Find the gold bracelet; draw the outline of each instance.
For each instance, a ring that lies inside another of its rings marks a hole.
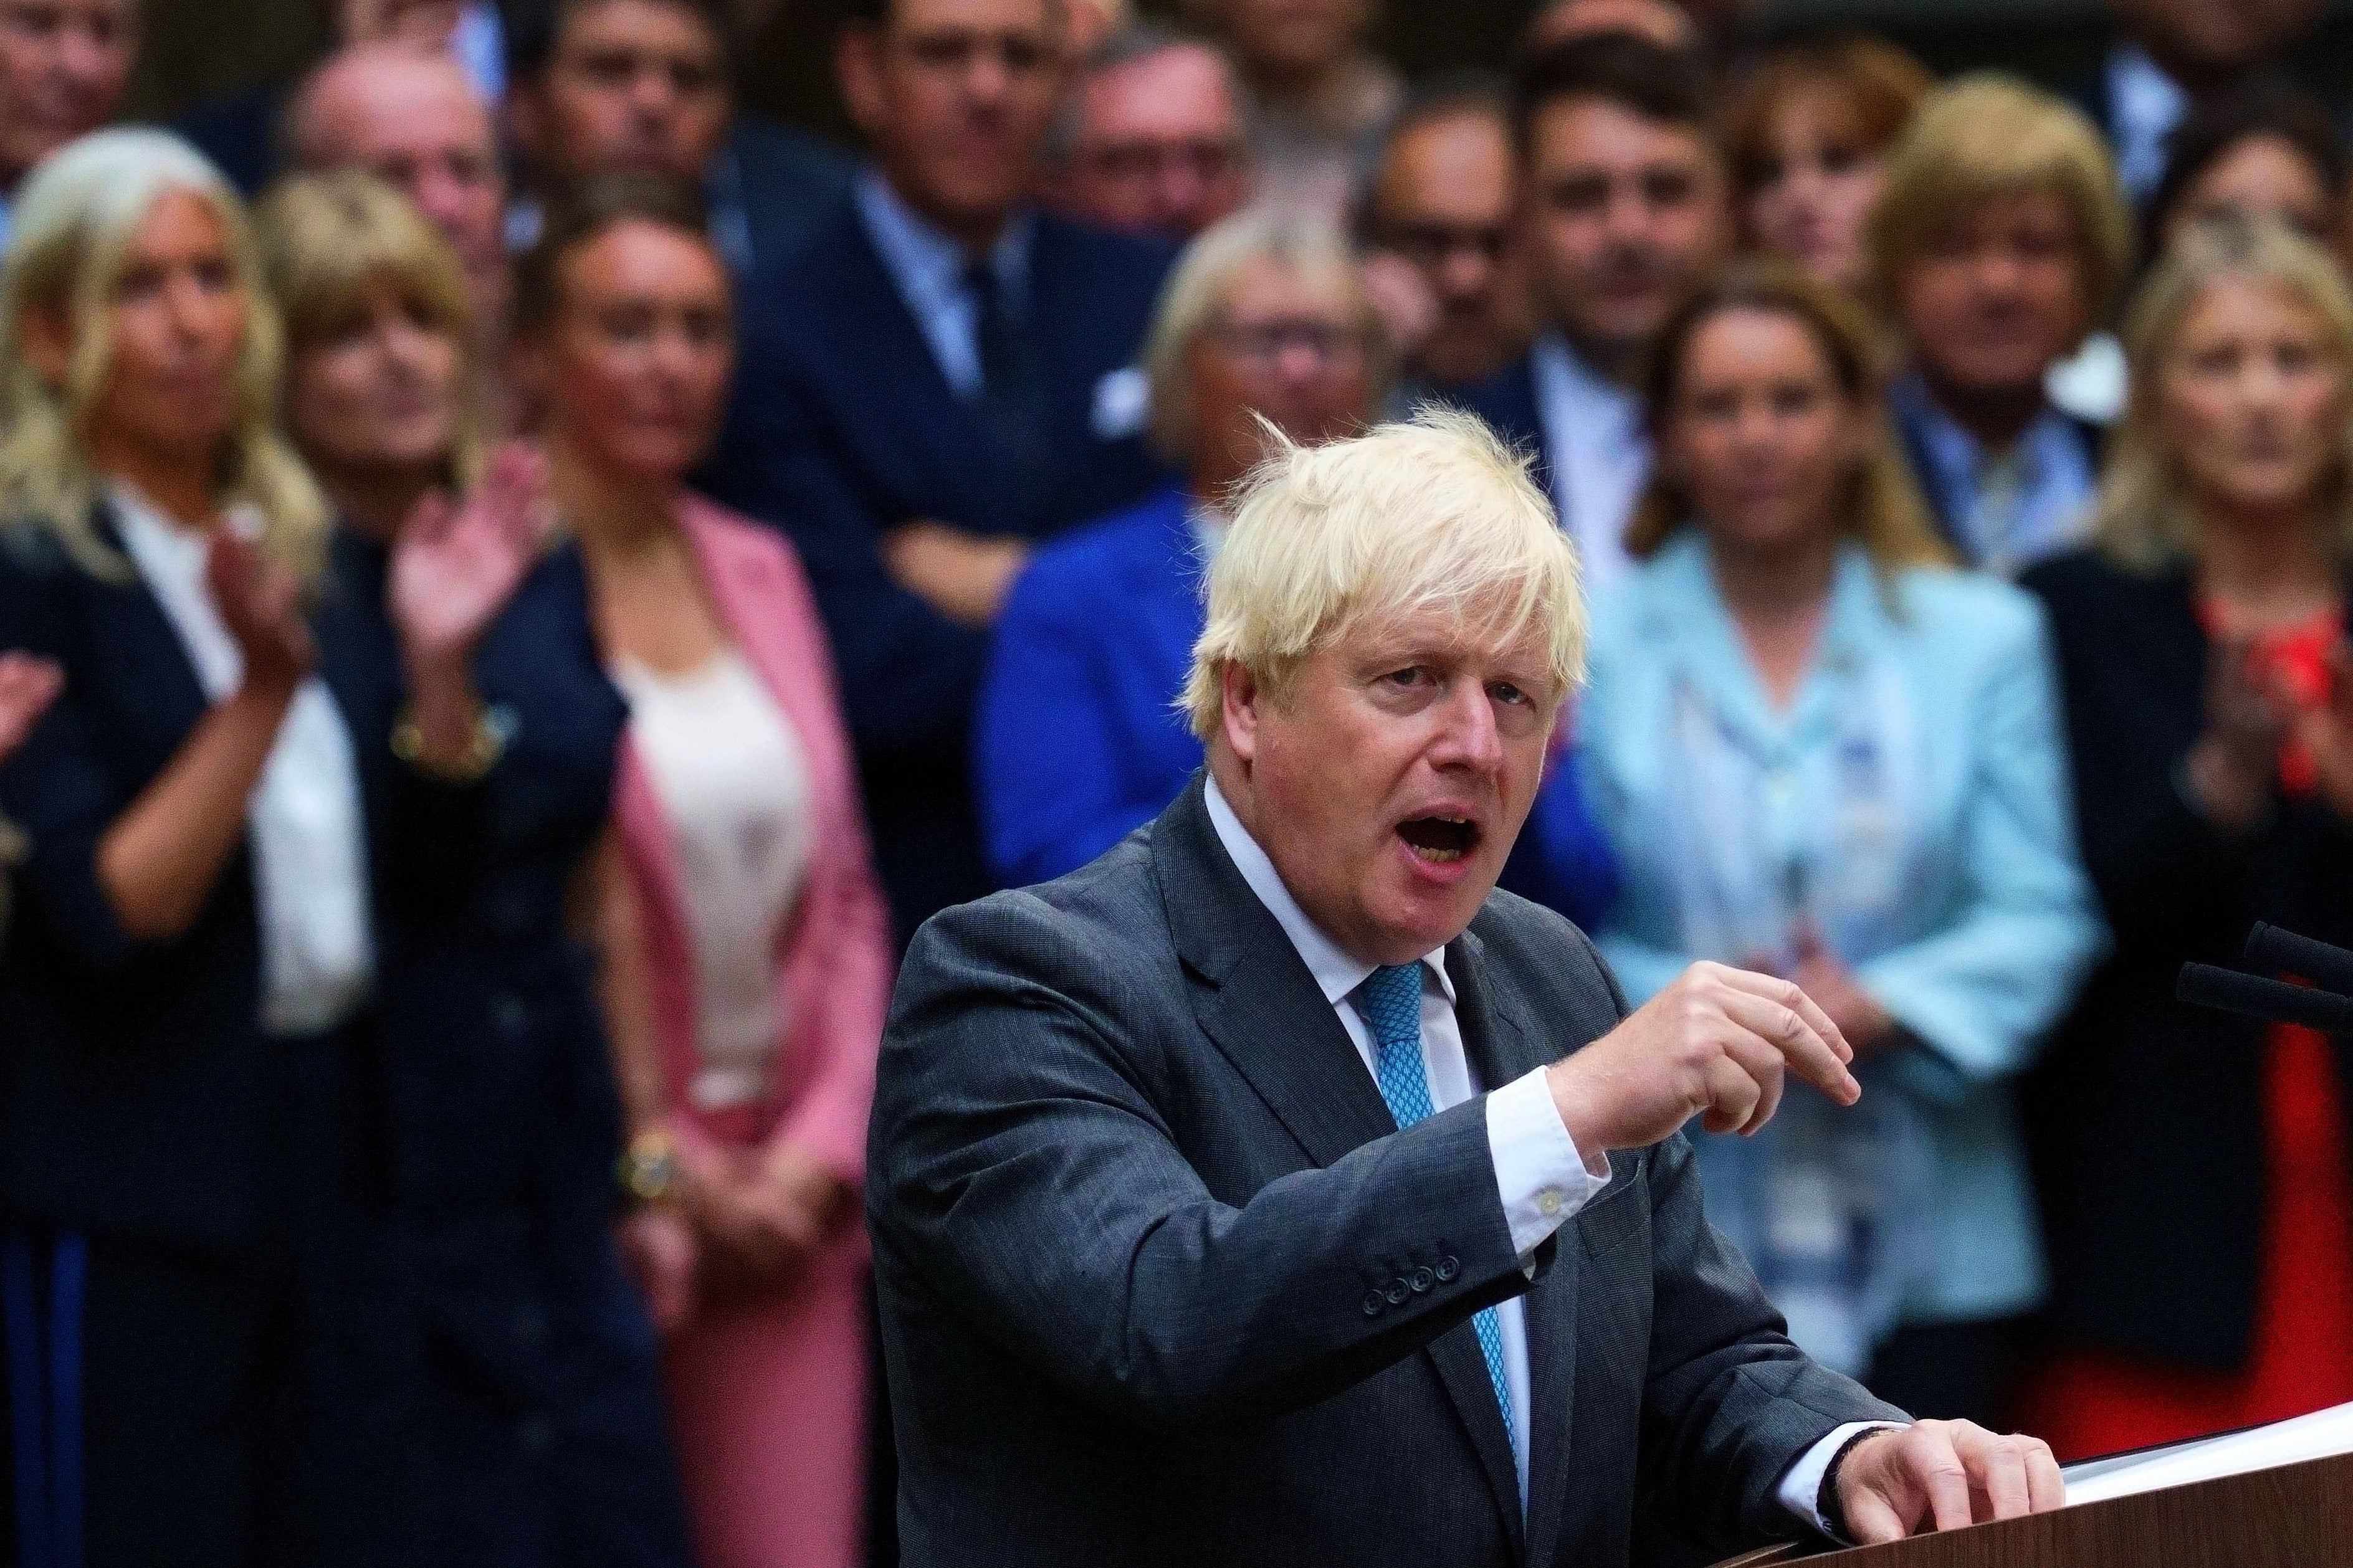
[[[390,734],[390,748],[396,758],[436,782],[450,784],[471,784],[485,777],[502,757],[512,726],[501,710],[478,705],[472,732],[463,755],[452,761],[439,761],[429,756],[412,704],[404,708]]]

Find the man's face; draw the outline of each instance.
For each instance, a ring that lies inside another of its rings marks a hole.
[[[721,42],[700,13],[670,0],[597,0],[565,16],[542,74],[515,99],[516,130],[535,162],[571,180],[616,168],[662,173],[699,181],[725,135],[731,108]]]
[[[7,189],[51,151],[107,123],[114,116],[127,84],[137,42],[135,0],[0,0],[0,190]]]
[[[1092,74],[1079,89],[1079,130],[1063,181],[1063,204],[1083,220],[1126,232],[1157,233],[1179,240],[1188,238],[1237,209],[1248,195],[1248,172],[1241,111],[1226,68],[1215,54],[1198,45],[1185,44]]]
[[[1406,259],[1420,276],[1438,309],[1435,322],[1418,352],[1419,369],[1441,385],[1460,383],[1495,369],[1514,342],[1522,310],[1511,249],[1517,191],[1516,161],[1506,126],[1495,114],[1468,111],[1416,124],[1392,142],[1373,192],[1375,243]]]
[[[1976,393],[2013,392],[2039,385],[2049,365],[2075,349],[2090,325],[2083,242],[2070,208],[2055,193],[2036,192],[1992,200],[1951,215],[1894,281],[1899,318],[1922,371],[1934,384]]]
[[[1724,256],[1730,231],[1727,184],[1720,158],[1696,128],[1648,120],[1620,104],[1596,98],[1569,98],[1542,106],[1531,125],[1525,227],[1539,303],[1573,342],[1609,357],[1637,353],[1653,338],[1673,309]]]
[[[1557,702],[1542,638],[1531,632],[1501,647],[1442,610],[1358,625],[1310,657],[1282,690],[1268,690],[1230,667],[1226,676],[1220,745],[1230,752],[1240,788],[1235,807],[1310,919],[1353,956],[1376,963],[1405,963],[1446,944],[1465,929],[1493,888],[1536,795]]]
[[[846,98],[895,187],[912,205],[944,224],[977,233],[995,229],[1032,188],[1037,153],[1055,111],[1062,76],[1062,14],[1058,0],[895,0],[881,26],[846,29],[839,60]]]
[[[2325,0],[2111,0],[2126,26],[2172,68],[2208,78],[2230,75],[2272,58],[2316,25],[2326,8]]]
[[[306,162],[317,167],[358,166],[399,187],[451,242],[465,272],[477,317],[487,324],[502,317],[508,282],[503,228],[506,190],[488,112],[455,63],[384,47],[359,51],[324,68],[303,105],[302,146]]]

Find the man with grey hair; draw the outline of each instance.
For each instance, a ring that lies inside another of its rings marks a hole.
[[[1724,1552],[1805,1535],[1878,1542],[2059,1506],[2064,1488],[2047,1446],[1957,1422],[1914,1421],[1799,1352],[1744,1263],[1704,1220],[1685,1121],[1725,1133],[1763,1125],[1792,1077],[1845,1105],[1861,1095],[1836,1026],[1790,983],[1703,963],[1633,1015],[1588,940],[1560,917],[1493,889],[1537,790],[1555,721],[1583,662],[1576,554],[1519,459],[1470,416],[1437,411],[1323,447],[1286,447],[1253,474],[1214,563],[1184,703],[1208,762],[1168,810],[1077,873],[935,916],[911,946],[880,1063],[866,1188],[901,1460],[903,1561],[1044,1565],[1626,1563],[1639,1504]]]
[[[1186,241],[1238,209],[1249,197],[1251,183],[1244,94],[1229,61],[1216,46],[1155,24],[1139,23],[1123,29],[1096,47],[1079,68],[1047,149],[1046,196],[1068,216],[1103,227]]]

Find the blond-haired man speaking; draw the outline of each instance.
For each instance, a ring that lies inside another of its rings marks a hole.
[[[1762,1125],[1792,1077],[1851,1103],[1850,1051],[1829,1019],[1789,984],[1703,963],[1634,1015],[1582,932],[1493,885],[1537,789],[1555,717],[1580,672],[1584,633],[1574,553],[1519,462],[1467,416],[1429,414],[1345,443],[1280,450],[1246,487],[1208,582],[1208,614],[1185,700],[1209,762],[1173,807],[1099,860],[1058,881],[945,911],[911,947],[883,1052],[871,1138],[870,1204],[901,1463],[900,1523],[909,1564],[1623,1564],[1637,1530],[1665,1529],[1720,1552],[1816,1531],[1872,1541],[2058,1505],[2062,1486],[2047,1447],[1958,1423],[1913,1422],[1797,1351],[1746,1267],[1705,1222],[1683,1122],[1725,1131]]]

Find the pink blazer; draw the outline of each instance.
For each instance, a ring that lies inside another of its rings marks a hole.
[[[696,1066],[696,998],[677,860],[666,820],[642,761],[626,735],[618,760],[614,812],[623,855],[639,902],[657,1041],[668,1082],[673,1135],[737,1145],[782,1138],[801,1147],[855,1188],[861,1184],[877,1052],[892,975],[886,910],[870,865],[867,837],[826,633],[798,558],[783,537],[691,494],[682,507],[684,526],[700,564],[704,588],[721,621],[793,727],[807,756],[815,820],[806,881],[776,956],[788,1016],[764,1102],[714,1115],[691,1109],[686,1092]]]

